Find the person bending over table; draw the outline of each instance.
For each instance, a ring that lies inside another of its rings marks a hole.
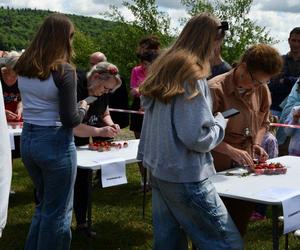
[[[243,249],[243,243],[239,233],[214,187],[208,178],[215,173],[213,161],[210,151],[222,141],[225,131],[226,121],[220,113],[213,117],[212,110],[212,101],[206,79],[210,70],[209,60],[213,53],[214,47],[221,41],[228,26],[225,22],[220,23],[212,14],[204,13],[190,19],[175,42],[173,46],[156,59],[149,69],[149,74],[140,89],[142,96],[141,101],[145,112],[137,159],[142,161],[144,166],[149,169],[152,188],[152,205],[154,238],[153,249],[188,249],[187,234],[197,249]]]
[[[89,144],[89,137],[92,136],[94,140],[99,141],[114,137],[119,133],[120,129],[119,125],[114,123],[111,118],[108,108],[108,94],[114,91],[121,86],[121,80],[116,66],[108,62],[100,62],[92,67],[90,71],[87,74],[87,81],[81,79],[78,83],[78,87],[77,96],[78,100],[82,100],[89,96],[98,96],[97,100],[90,104],[89,109],[82,123],[78,127],[74,128],[75,140],[75,144],[78,146]],[[74,194],[74,209],[77,226],[77,230],[84,233],[87,236],[92,237],[96,235],[96,233],[89,230],[87,223],[88,195],[88,170],[78,168],[77,171]]]
[[[229,119],[226,129],[224,139],[212,152],[216,169],[218,171],[226,170],[234,167],[238,165],[254,167],[253,157],[257,157],[261,160],[266,160],[268,156],[261,146],[262,139],[266,131],[269,121],[269,112],[271,101],[270,93],[267,85],[271,77],[279,73],[283,63],[278,51],[270,46],[263,44],[259,44],[251,47],[245,51],[236,67],[229,72],[221,75],[209,80],[210,89],[214,100],[213,112],[222,112],[230,108],[237,108],[241,113]],[[229,212],[242,235],[245,234],[247,225],[255,204],[248,202],[227,198],[222,198]]]

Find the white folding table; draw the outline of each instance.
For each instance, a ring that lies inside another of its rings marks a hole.
[[[260,195],[271,188],[290,188],[293,190],[300,190],[300,157],[290,156],[283,156],[277,158],[271,159],[270,162],[279,162],[287,167],[287,173],[283,175],[262,175],[258,176],[254,175],[243,177],[237,175],[231,176],[226,176],[226,171],[220,172],[210,178],[220,196],[259,203],[270,205],[272,206],[272,223],[273,245],[273,250],[278,250],[279,246],[278,211],[283,201],[279,198],[268,198]]]
[[[136,160],[139,141],[138,139],[136,140],[128,140],[128,148],[122,148],[118,150],[113,148],[111,151],[107,151],[101,152],[89,150],[87,145],[85,146],[77,147],[77,164],[78,168],[84,169],[88,170],[88,181],[89,185],[88,202],[88,227],[90,231],[92,223],[92,178],[93,170],[97,170],[101,169],[101,165],[103,161],[110,159],[120,159],[120,158],[124,159],[126,164],[138,162],[137,158]],[[144,215],[145,203],[145,194],[144,192],[143,205],[143,213]]]
[[[101,169],[101,162],[108,159],[122,158],[124,159],[126,164],[134,163],[138,161],[136,158],[137,156],[137,152],[139,141],[138,139],[134,140],[128,140],[128,147],[119,149],[120,150],[112,149],[111,151],[107,151],[101,152],[89,150],[87,145],[85,146],[77,147],[77,164],[79,168],[84,169],[89,169],[96,170]]]

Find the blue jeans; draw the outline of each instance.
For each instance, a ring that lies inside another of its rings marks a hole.
[[[72,129],[61,127],[52,127],[40,126],[24,123],[21,139],[21,156],[25,166],[33,182],[37,192],[37,198],[39,202],[35,209],[30,228],[27,238],[25,248],[27,250],[66,250],[70,248],[71,236],[71,232],[70,228],[72,217],[73,193],[73,188],[75,180],[77,164],[76,151]]]
[[[153,249],[158,250],[165,250],[178,249],[183,250],[188,249],[186,236],[187,234],[198,249],[215,250],[243,249],[243,242],[239,232],[234,224],[223,203],[211,182],[207,179],[200,182],[186,183],[175,183],[167,182],[151,176],[152,194],[154,241]]]

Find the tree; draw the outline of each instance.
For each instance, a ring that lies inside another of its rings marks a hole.
[[[169,45],[170,41],[172,40],[170,26],[170,18],[167,13],[159,11],[155,0],[134,0],[132,1],[123,1],[122,5],[128,9],[132,14],[134,18],[134,21],[128,21],[122,14],[116,6],[112,5],[111,4],[109,12],[101,12],[100,16],[115,22],[115,24],[110,31],[108,31],[99,36],[100,46],[103,52],[107,54],[109,60],[116,64],[127,81],[129,80],[131,70],[138,62],[137,58],[135,55],[136,48],[140,39],[146,35],[155,34],[160,38],[162,45]]]
[[[205,11],[212,13],[217,16],[221,20],[225,20],[229,21],[230,26],[224,41],[223,56],[228,62],[232,63],[238,60],[241,54],[251,45],[261,43],[273,44],[277,42],[274,38],[270,37],[268,32],[265,27],[261,27],[247,17],[251,8],[253,0],[181,0],[181,2],[186,8],[188,13],[192,16]]]
[[[74,62],[76,66],[82,69],[86,69],[90,66],[88,65],[89,59],[89,55],[94,52],[98,50],[100,48],[96,44],[92,38],[78,30],[76,30],[73,43],[75,55]]]

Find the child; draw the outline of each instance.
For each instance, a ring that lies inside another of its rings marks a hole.
[[[287,136],[290,136],[290,140],[289,147],[288,152],[289,150],[289,155],[298,156],[300,156],[300,131],[299,129],[291,128],[285,128],[285,132]],[[285,122],[285,123],[295,125],[299,125],[300,123],[300,106],[294,106],[291,111],[288,117]]]
[[[262,146],[269,156],[269,159],[278,157],[278,143],[276,137],[275,138],[276,132],[276,127],[269,127],[265,134],[262,142]],[[255,210],[253,212],[250,219],[252,221],[256,221],[263,220],[266,218],[266,214],[267,206],[263,204],[256,204]],[[270,115],[270,122],[273,123],[277,123],[278,121],[278,117],[276,116]]]

